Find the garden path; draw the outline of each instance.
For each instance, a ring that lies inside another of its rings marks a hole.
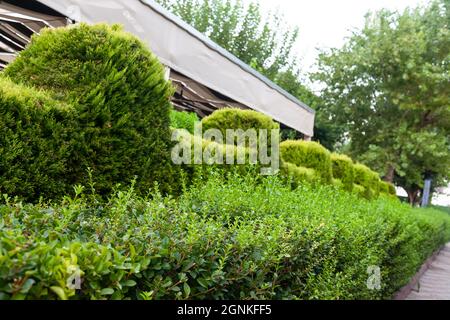
[[[427,271],[420,277],[418,286],[406,297],[406,300],[450,300],[450,242],[440,251],[436,258],[431,264]]]

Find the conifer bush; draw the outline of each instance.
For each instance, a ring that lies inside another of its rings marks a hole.
[[[51,197],[56,197],[67,191],[70,180],[70,169],[69,165],[72,148],[70,141],[76,130],[76,124],[73,106],[51,98],[48,92],[17,84],[4,77],[0,77],[0,192],[19,196],[24,200],[29,201],[38,199],[42,196]]]
[[[164,69],[158,60],[139,39],[123,31],[120,26],[101,24],[90,26],[82,23],[71,27],[43,30],[39,36],[34,36],[31,43],[3,73],[16,82],[39,89],[44,89],[55,100],[73,105],[73,113],[77,120],[75,133],[68,141],[70,151],[65,164],[69,174],[68,185],[87,182],[87,167],[92,169],[96,190],[101,194],[107,194],[118,183],[127,184],[135,176],[139,176],[137,188],[145,192],[156,181],[160,182],[163,189],[169,189],[176,178],[170,165],[170,123],[169,112],[171,108],[169,99],[173,91],[171,84],[164,79]],[[45,166],[38,170],[45,174]],[[68,189],[62,187],[61,194]]]
[[[378,190],[379,186],[378,185],[380,180],[379,179],[378,174],[374,172],[369,168],[362,164],[358,163],[354,165],[355,179],[355,183],[363,187],[364,187],[364,196],[368,199],[372,199],[378,196],[379,191]]]
[[[315,170],[313,169],[303,167],[287,162],[282,162],[280,170],[280,176],[288,183],[294,188],[298,187],[303,183],[314,183],[316,178]]]
[[[220,109],[214,112],[210,115],[202,119],[202,128],[204,132],[209,129],[216,129],[220,130],[224,138],[226,137],[226,130],[229,129],[236,130],[240,129],[244,131],[251,129],[255,129],[259,135],[258,130],[263,129],[268,130],[267,134],[270,142],[270,130],[275,129],[279,129],[279,124],[273,121],[269,116],[253,110],[244,110],[236,108],[223,108],[225,109]]]
[[[332,153],[331,155],[332,167],[333,177],[340,180],[344,189],[350,192],[353,190],[354,178],[354,172],[353,163],[352,159],[345,155],[335,154],[337,153]]]
[[[280,154],[283,161],[291,163],[301,167],[304,167],[314,169],[317,177],[323,183],[329,184],[332,183],[332,172],[330,152],[318,143],[310,141],[292,140],[288,140],[280,143]]]

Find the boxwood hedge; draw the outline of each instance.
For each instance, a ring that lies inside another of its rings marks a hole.
[[[118,192],[104,205],[93,205],[81,187],[77,187],[76,198],[67,198],[59,205],[24,205],[5,197],[0,209],[0,299],[323,299],[389,299],[395,291],[408,282],[424,260],[437,248],[450,238],[449,230],[450,216],[433,210],[419,211],[384,197],[370,202],[329,186],[318,186],[313,189],[305,184],[293,191],[274,177],[255,182],[252,175],[235,177],[224,182],[221,176],[211,173],[209,180],[198,180],[177,200],[154,193],[151,198],[138,198],[131,190]],[[377,265],[381,272],[381,288],[375,291],[367,287],[368,269]]]

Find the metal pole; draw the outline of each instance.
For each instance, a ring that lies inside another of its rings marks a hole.
[[[423,191],[422,202],[421,206],[424,207],[428,206],[429,202],[430,192],[431,188],[431,184],[432,180],[428,178],[428,179],[425,180],[424,187]]]

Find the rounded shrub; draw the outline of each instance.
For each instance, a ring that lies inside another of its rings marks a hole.
[[[275,129],[279,129],[279,124],[275,122],[269,117],[259,112],[251,110],[244,110],[236,108],[225,108],[216,111],[210,115],[202,119],[202,125],[203,131],[211,129],[217,129],[221,131],[224,137],[226,137],[226,130],[231,129],[236,130],[241,129],[245,131],[249,129],[253,129],[257,130],[262,129],[270,130]],[[268,137],[270,137],[270,132],[268,132]]]
[[[67,173],[69,160],[72,153],[71,145],[67,142],[73,134],[76,126],[73,118],[74,111],[72,106],[52,99],[47,92],[16,84],[6,78],[0,78],[0,193],[18,196],[25,201],[35,200],[44,195],[53,197],[67,191],[69,181]]]
[[[386,181],[382,181],[382,179],[379,183],[379,189],[380,193],[387,194],[387,195],[391,195],[395,196],[396,194],[395,186],[392,184]]]
[[[350,192],[353,190],[354,178],[354,172],[353,163],[352,159],[345,155],[333,153],[331,155],[332,168],[333,178],[340,180],[344,189]]]
[[[315,170],[313,169],[303,167],[287,162],[282,161],[280,169],[281,176],[284,178],[284,181],[290,183],[291,187],[295,188],[299,186],[304,182],[313,183],[316,177]]]
[[[321,180],[324,183],[332,183],[332,173],[330,152],[317,142],[296,140],[288,140],[280,143],[280,153],[283,161],[291,163],[301,167],[311,168],[315,170],[317,178]]]
[[[190,112],[171,110],[170,117],[171,123],[171,127],[175,129],[185,129],[192,134],[194,133],[194,128],[195,124],[199,121],[199,119],[196,113]]]
[[[145,191],[157,181],[161,182],[161,189],[170,188],[175,175],[171,173],[170,151],[171,147],[169,114],[171,107],[169,99],[173,91],[171,84],[164,79],[164,69],[158,60],[139,39],[123,31],[120,26],[101,24],[91,26],[80,24],[72,27],[45,30],[38,36],[33,38],[31,43],[4,72],[8,76],[15,81],[38,88],[46,89],[54,99],[72,104],[77,118],[77,132],[69,141],[71,152],[67,160],[67,173],[70,184],[86,183],[88,167],[92,168],[95,188],[100,194],[106,194],[118,183],[127,183],[137,175],[137,187]]]
[[[355,183],[359,185],[364,187],[365,191],[364,196],[368,199],[372,199],[378,197],[380,191],[379,189],[380,179],[378,174],[363,164],[358,163],[354,165],[355,179]]]

